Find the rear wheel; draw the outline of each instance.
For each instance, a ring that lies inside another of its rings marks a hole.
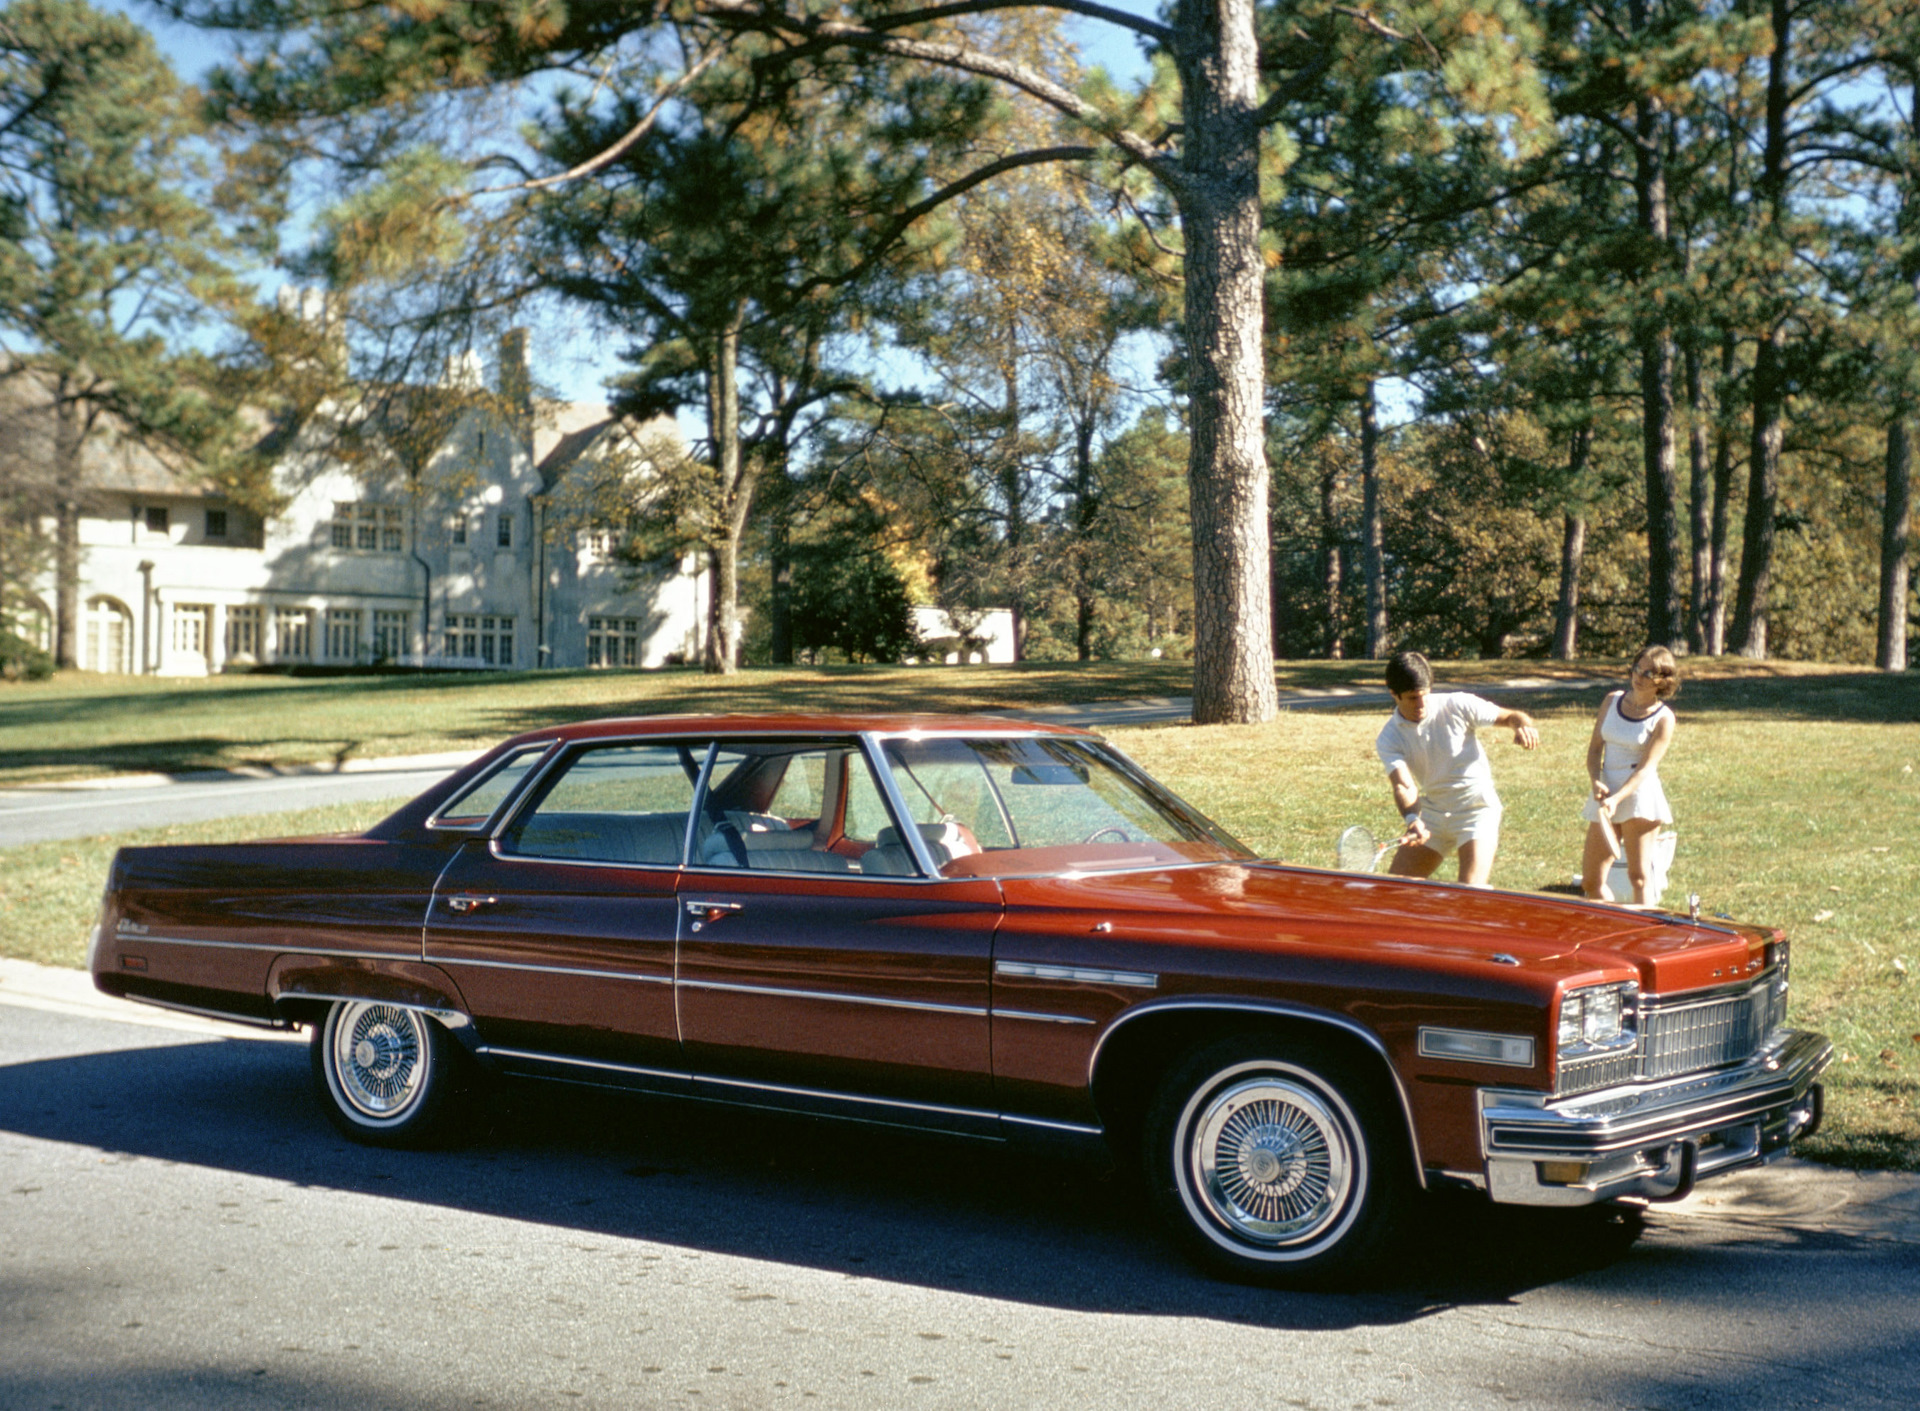
[[[1330,1056],[1278,1038],[1244,1034],[1196,1051],[1167,1076],[1149,1112],[1143,1146],[1150,1193],[1179,1243],[1197,1260],[1232,1277],[1265,1283],[1304,1285],[1346,1281],[1365,1274],[1378,1259],[1403,1213],[1411,1190],[1410,1166],[1395,1122],[1375,1083]]]
[[[461,1053],[446,1029],[416,1009],[391,1004],[344,1001],[335,1003],[311,1040],[311,1062],[316,1088],[333,1123],[355,1141],[384,1146],[426,1146],[446,1137],[457,1095]]]

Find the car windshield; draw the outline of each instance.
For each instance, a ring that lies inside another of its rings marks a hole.
[[[884,740],[884,754],[909,811],[946,876],[1012,876],[1238,860],[1254,856],[1243,845],[1154,783],[1117,752],[1096,741],[1067,737],[905,737]]]

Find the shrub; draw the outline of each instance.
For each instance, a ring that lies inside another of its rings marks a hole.
[[[0,632],[0,680],[48,680],[54,673],[54,660],[52,655],[13,632]]]

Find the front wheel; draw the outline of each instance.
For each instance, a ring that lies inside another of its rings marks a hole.
[[[1144,1152],[1150,1193],[1179,1243],[1200,1262],[1231,1277],[1269,1284],[1309,1285],[1351,1280],[1367,1272],[1381,1254],[1404,1209],[1411,1185],[1408,1157],[1377,1084],[1325,1054],[1275,1038],[1249,1034],[1221,1041],[1189,1056],[1167,1077],[1148,1114]]]
[[[347,1137],[372,1145],[402,1147],[430,1145],[447,1135],[458,1085],[456,1068],[462,1056],[446,1029],[417,1010],[392,1004],[345,1001],[335,1002],[312,1037],[310,1054],[316,1089],[331,1120]]]

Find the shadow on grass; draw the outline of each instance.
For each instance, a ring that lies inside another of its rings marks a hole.
[[[1370,1290],[1337,1294],[1280,1293],[1222,1283],[1185,1264],[1158,1239],[1134,1185],[1098,1163],[870,1127],[561,1088],[490,1084],[466,1144],[447,1151],[389,1152],[352,1145],[332,1131],[309,1093],[306,1052],[296,1044],[229,1041],[180,1043],[12,1065],[0,1087],[0,1127],[18,1135],[623,1238],[639,1239],[1056,1308],[1216,1318],[1285,1330],[1404,1324],[1444,1307],[1507,1302],[1529,1289],[1618,1263],[1641,1232],[1634,1216],[1502,1211],[1473,1200],[1431,1200],[1388,1277]]]

